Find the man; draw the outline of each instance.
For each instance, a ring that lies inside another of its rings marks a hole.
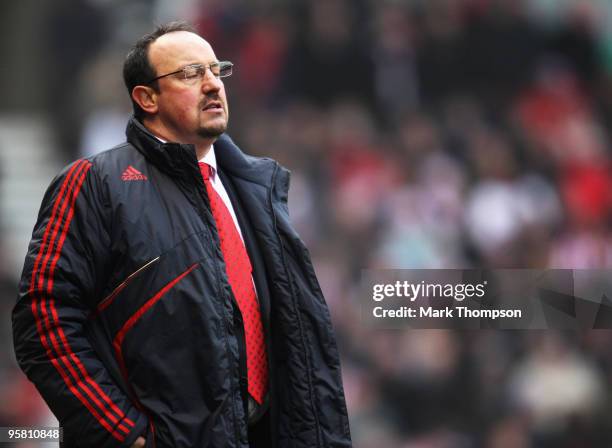
[[[169,23],[140,39],[125,59],[124,78],[134,106],[134,116],[127,125],[127,143],[93,157],[72,163],[53,181],[44,198],[25,263],[18,302],[13,311],[14,340],[18,362],[63,425],[65,447],[351,447],[338,355],[328,312],[306,249],[289,222],[287,207],[288,172],[274,161],[246,156],[225,133],[228,120],[228,106],[222,78],[231,74],[231,62],[219,62],[211,46],[184,23]]]

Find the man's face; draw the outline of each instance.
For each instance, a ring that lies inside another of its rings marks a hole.
[[[180,143],[196,144],[213,140],[226,130],[229,115],[224,83],[207,70],[204,78],[196,81],[183,79],[180,73],[159,79],[158,107],[156,118],[164,131],[161,137]],[[188,65],[197,64],[207,65],[218,61],[210,44],[196,34],[184,31],[167,33],[159,38],[149,46],[149,61],[158,76],[176,71]]]

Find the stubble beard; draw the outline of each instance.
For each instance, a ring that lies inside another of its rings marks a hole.
[[[200,127],[198,130],[198,135],[203,138],[209,139],[210,138],[217,138],[226,131],[228,125],[224,124],[222,125],[214,126],[210,126]]]
[[[227,121],[224,121],[223,123],[207,125],[200,126],[197,132],[200,137],[207,138],[214,138],[218,137],[226,131],[227,127]]]

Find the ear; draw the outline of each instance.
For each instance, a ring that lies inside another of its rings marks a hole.
[[[137,103],[145,112],[149,114],[153,114],[157,113],[158,109],[157,100],[157,93],[153,88],[141,85],[139,85],[134,87],[132,91],[132,97],[133,101]]]

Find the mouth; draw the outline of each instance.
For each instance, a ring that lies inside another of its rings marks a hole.
[[[222,103],[218,101],[213,101],[206,103],[202,110],[207,112],[211,112],[218,113],[223,112],[223,110]]]

